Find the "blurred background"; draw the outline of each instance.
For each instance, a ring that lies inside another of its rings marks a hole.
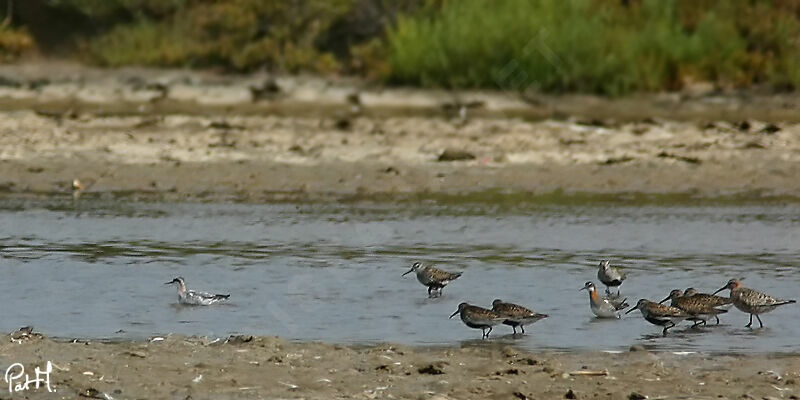
[[[167,67],[211,68],[226,72],[260,71],[360,76],[376,82],[431,87],[464,88],[493,88],[620,95],[636,91],[678,90],[696,84],[710,84],[719,90],[754,86],[773,91],[793,90],[800,82],[800,1],[702,0],[597,0],[561,1],[509,0],[498,2],[475,0],[268,0],[1,0],[0,11],[4,17],[0,31],[0,55],[5,62],[30,58],[66,58],[95,65],[114,67],[132,65]],[[518,88],[508,74],[535,76],[535,84],[526,78]]]

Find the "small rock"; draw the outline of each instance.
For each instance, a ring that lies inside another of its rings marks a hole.
[[[577,399],[577,397],[575,393],[574,393],[572,389],[569,389],[567,393],[564,396],[564,398],[569,399]]]
[[[384,173],[389,174],[396,175],[400,175],[400,171],[396,168],[392,166],[390,166],[383,170]]]
[[[246,343],[250,342],[254,340],[254,337],[251,335],[231,335],[226,341],[226,343],[233,344],[239,344]]]
[[[769,123],[763,127],[758,133],[773,134],[780,131],[781,129],[779,126],[773,123]]]
[[[275,80],[271,78],[267,78],[261,84],[255,85],[249,87],[250,92],[252,101],[255,102],[266,99],[270,99],[281,93],[281,89]]]
[[[348,130],[352,127],[352,123],[350,119],[345,117],[342,117],[337,119],[334,123],[334,125],[337,129],[342,130]]]
[[[469,160],[473,160],[477,157],[472,153],[465,150],[461,150],[449,148],[446,148],[441,154],[438,158],[439,162],[460,161]]]
[[[437,367],[432,364],[428,365],[428,366],[421,368],[418,369],[418,373],[422,374],[437,375],[444,374],[443,370]]]
[[[643,345],[635,344],[637,345],[632,345],[629,349],[630,352],[643,351],[647,351],[645,347]]]
[[[503,355],[508,358],[515,357],[519,354],[513,349],[509,347],[505,347],[502,351]]]
[[[79,392],[79,396],[81,397],[97,399],[105,399],[101,392],[94,388],[91,388],[91,387]]]
[[[634,158],[629,156],[621,156],[623,157],[613,158],[609,158],[599,164],[603,165],[610,165],[629,162],[634,160]]]
[[[208,127],[212,129],[227,130],[241,130],[245,129],[245,127],[240,125],[234,125],[226,121],[222,120],[220,121],[214,121],[209,124]]]
[[[747,143],[742,146],[742,149],[763,149],[767,147],[761,143],[757,141],[752,141]]]
[[[641,394],[636,392],[632,392],[628,397],[629,400],[643,400],[647,399],[647,396]]]
[[[146,354],[145,354],[141,352],[131,351],[127,351],[122,353],[124,355],[137,358],[146,358]]]
[[[750,122],[746,120],[745,120],[736,124],[737,128],[741,131],[746,132],[750,130],[751,126]]]
[[[513,396],[514,396],[518,399],[523,400],[527,400],[528,398],[526,395],[520,392],[513,392]]]

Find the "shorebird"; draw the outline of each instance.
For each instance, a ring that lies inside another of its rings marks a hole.
[[[684,290],[684,296],[698,296],[704,299],[710,305],[717,309],[728,310],[732,307],[732,301],[729,297],[725,297],[704,293],[699,293],[695,288],[691,287]],[[719,324],[719,319],[715,314],[716,323]]]
[[[462,272],[453,273],[441,270],[430,265],[426,265],[416,261],[412,266],[411,269],[402,275],[402,277],[412,272],[415,272],[419,282],[428,287],[428,293],[429,297],[439,297],[442,293],[442,289],[451,281],[456,279],[462,275]]]
[[[503,302],[501,299],[495,299],[492,304],[492,311],[505,316],[506,318],[503,324],[512,326],[515,335],[517,333],[516,329],[518,325],[524,335],[525,332],[524,325],[535,323],[536,321],[549,317],[545,314],[541,314],[522,306],[516,304]]]
[[[182,277],[176,277],[172,281],[164,283],[167,285],[175,283],[178,285],[177,287],[179,299],[179,303],[189,305],[211,305],[220,302],[229,298],[230,294],[213,294],[205,292],[200,292],[192,290],[187,290],[185,282]]]
[[[665,337],[666,336],[668,329],[674,327],[678,322],[691,317],[689,314],[675,307],[660,304],[644,299],[640,299],[635,306],[626,312],[625,315],[635,310],[640,310],[645,320],[655,325],[664,326],[662,333]]]
[[[449,317],[451,318],[457,314],[460,314],[461,319],[468,327],[482,330],[483,334],[482,338],[488,338],[489,334],[492,330],[492,326],[506,322],[507,317],[489,309],[471,305],[465,302],[459,304],[458,309]]]
[[[600,296],[597,292],[595,285],[590,281],[588,281],[583,288],[578,290],[586,290],[589,292],[590,302],[590,307],[592,311],[597,317],[604,318],[620,318],[619,312],[629,306],[626,302],[627,298],[620,299],[620,296]]]
[[[781,305],[795,303],[795,300],[789,300],[779,299],[755,290],[743,287],[739,279],[730,279],[726,285],[713,293],[718,293],[726,289],[730,289],[730,298],[737,309],[750,314],[750,319],[746,327],[751,327],[753,322],[753,315],[755,315],[761,327],[763,328],[763,324],[758,314],[770,312]]]
[[[606,287],[606,293],[610,293],[610,287],[617,287],[619,296],[619,287],[626,278],[625,274],[621,272],[618,268],[610,266],[610,260],[602,260],[598,267],[597,277]]]
[[[689,319],[694,321],[693,328],[701,324],[706,325],[708,318],[715,317],[719,321],[717,314],[726,313],[726,309],[719,308],[715,306],[716,300],[712,297],[718,297],[720,296],[700,295],[695,292],[694,295],[687,295],[679,289],[673,289],[666,298],[659,302],[659,304],[663,303],[668,300],[671,300],[671,306],[679,309],[691,315]]]

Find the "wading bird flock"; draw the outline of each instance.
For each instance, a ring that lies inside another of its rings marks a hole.
[[[662,334],[666,336],[669,329],[685,320],[693,322],[692,328],[705,324],[713,317],[719,325],[719,315],[727,312],[731,305],[750,315],[750,320],[746,327],[752,327],[754,315],[763,328],[759,314],[767,313],[782,305],[795,303],[795,300],[783,300],[752,289],[743,287],[740,279],[730,279],[726,285],[711,294],[700,293],[694,288],[672,290],[667,297],[659,302],[641,299],[624,314],[639,310],[646,321],[663,327]],[[525,334],[524,326],[548,317],[523,306],[495,299],[491,309],[462,302],[449,318],[459,315],[463,323],[471,328],[482,330],[482,338],[487,338],[495,325],[503,324],[511,326],[515,335],[518,327]],[[594,282],[588,281],[578,290],[586,290],[589,294],[590,310],[599,318],[621,318],[620,313],[628,307],[627,298],[621,297],[620,288],[626,277],[618,268],[611,266],[608,260],[602,260],[598,267],[597,277],[606,287],[605,295],[599,294]],[[440,297],[445,286],[461,276],[461,272],[448,272],[420,262],[415,262],[403,276],[414,272],[419,282],[428,288],[428,297],[433,298]],[[177,284],[178,298],[180,304],[207,306],[227,300],[229,295],[188,290],[183,277],[178,277],[165,284]],[[730,289],[730,297],[722,297],[715,294]],[[616,293],[611,293],[611,288],[616,288]],[[671,305],[662,304],[669,300]]]
[[[646,321],[663,327],[662,334],[666,335],[668,330],[684,320],[693,322],[692,328],[705,324],[713,317],[719,325],[718,315],[727,312],[731,305],[750,315],[750,322],[745,327],[751,327],[754,314],[762,328],[764,326],[758,314],[768,313],[781,305],[795,303],[795,300],[785,300],[776,298],[755,290],[742,287],[740,279],[731,279],[726,285],[712,294],[699,293],[693,288],[672,290],[667,297],[659,302],[641,299],[624,314],[639,310]],[[548,316],[522,306],[495,299],[490,309],[462,302],[449,318],[459,315],[464,324],[471,328],[482,330],[483,338],[488,338],[493,326],[504,324],[512,326],[516,335],[518,325],[524,334],[524,325],[531,324]],[[620,287],[627,276],[617,268],[612,266],[608,260],[602,260],[598,267],[597,277],[606,287],[606,295],[600,295],[593,282],[589,281],[580,290],[588,291],[591,311],[599,318],[620,318],[620,312],[628,308],[627,298],[621,298]],[[447,284],[460,277],[462,273],[451,273],[416,261],[407,273],[415,272],[420,283],[428,287],[429,297],[439,297]],[[715,294],[730,288],[730,297],[719,296]],[[611,293],[611,288],[617,288],[617,293]],[[671,305],[661,304],[671,299]]]

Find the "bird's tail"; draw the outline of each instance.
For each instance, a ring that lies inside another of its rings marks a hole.
[[[230,294],[216,294],[215,296],[214,294],[214,299],[217,300],[221,300],[228,299],[230,296]]]

